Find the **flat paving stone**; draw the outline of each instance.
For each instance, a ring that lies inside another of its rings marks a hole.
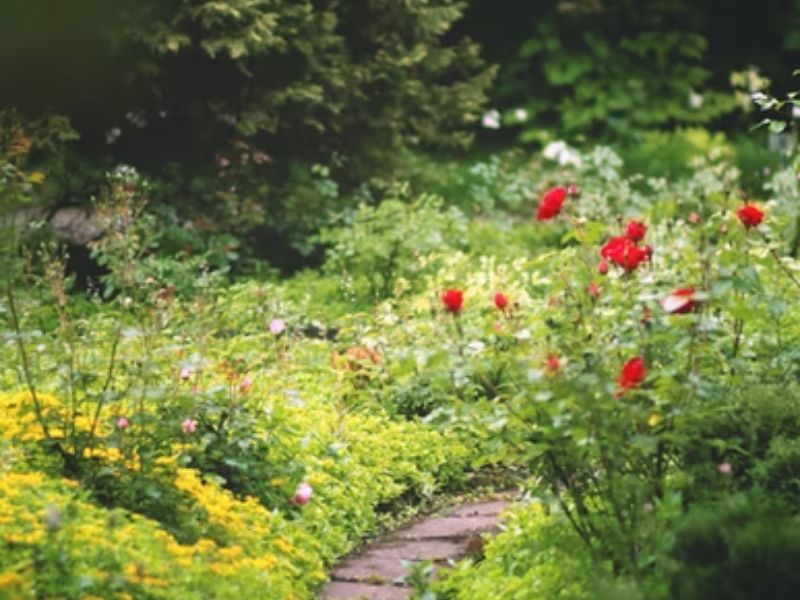
[[[410,588],[398,586],[385,586],[348,582],[334,581],[327,586],[322,595],[322,600],[404,600],[408,598],[411,592]]]
[[[508,501],[500,500],[495,501],[466,504],[461,506],[448,513],[448,516],[455,517],[492,516],[496,516],[503,512],[508,505]]]
[[[432,518],[421,521],[408,528],[398,530],[389,535],[388,539],[420,540],[429,539],[456,539],[473,537],[480,534],[496,531],[497,527],[497,518],[494,514],[489,516]]]
[[[457,560],[463,557],[466,552],[464,545],[460,540],[443,540],[429,539],[424,541],[406,540],[384,541],[365,547],[359,555],[368,558],[394,559],[401,560],[430,560],[434,561]]]
[[[408,573],[408,567],[404,564],[402,559],[367,555],[360,555],[341,562],[333,572],[333,579],[337,580],[365,582],[375,584],[391,584]]]

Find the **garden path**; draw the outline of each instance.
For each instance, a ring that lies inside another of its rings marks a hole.
[[[443,566],[472,554],[479,553],[482,547],[482,535],[495,532],[498,527],[500,513],[509,505],[509,499],[505,496],[497,499],[469,503],[450,508],[439,515],[427,516],[386,534],[340,562],[334,569],[331,581],[322,593],[323,600],[402,600],[410,597],[411,589],[403,581],[410,563],[426,560],[432,561],[435,566]]]

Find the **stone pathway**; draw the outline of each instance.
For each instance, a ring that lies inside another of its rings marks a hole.
[[[441,516],[429,516],[389,533],[340,562],[333,571],[332,580],[323,591],[322,600],[402,600],[409,597],[411,589],[403,584],[403,577],[409,572],[406,563],[425,560],[433,561],[435,565],[442,566],[476,552],[482,547],[481,535],[497,531],[499,514],[509,505],[509,500],[494,500],[466,504],[449,509]]]

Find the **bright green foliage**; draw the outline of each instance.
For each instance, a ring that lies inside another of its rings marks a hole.
[[[413,290],[415,281],[421,280],[424,275],[434,273],[441,263],[427,258],[435,250],[461,247],[465,243],[466,223],[462,214],[455,206],[445,211],[441,198],[424,195],[409,203],[394,199],[386,199],[377,206],[361,205],[351,218],[351,223],[328,229],[321,235],[321,241],[327,245],[327,258],[324,268],[328,273],[341,276],[345,294],[374,301]]]
[[[562,515],[548,514],[543,504],[535,502],[506,514],[504,521],[505,530],[489,543],[480,562],[464,561],[434,586],[435,595],[429,597],[438,600],[480,600],[491,597],[513,600],[538,600],[542,599],[585,600],[596,598],[599,582],[609,574],[596,567],[587,553],[579,551],[575,537]]]

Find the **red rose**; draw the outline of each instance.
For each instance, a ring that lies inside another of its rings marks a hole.
[[[698,303],[694,298],[695,291],[694,288],[689,287],[676,290],[661,300],[661,304],[664,310],[670,314],[685,314],[691,312],[696,309]]]
[[[549,220],[557,216],[561,210],[568,193],[566,189],[562,187],[554,187],[547,191],[544,195],[539,205],[537,212],[537,221],[544,221]]]
[[[631,241],[636,242],[641,241],[645,237],[647,230],[646,224],[640,221],[635,220],[631,220],[628,224],[626,230],[626,237]]]
[[[508,303],[508,299],[503,293],[497,292],[494,297],[494,304],[499,310],[503,310],[507,307]]]
[[[751,204],[747,204],[737,209],[737,215],[739,219],[746,228],[755,227],[761,223],[764,217],[764,213],[758,206]]]
[[[646,371],[644,361],[641,357],[637,356],[628,360],[623,366],[617,381],[618,385],[623,392],[635,388],[643,382],[646,376]]]
[[[609,265],[608,261],[604,259],[600,261],[598,265],[597,270],[599,274],[603,275],[607,274],[607,273],[609,269]]]
[[[601,256],[613,262],[627,271],[634,271],[642,262],[648,258],[648,250],[637,247],[629,238],[620,236],[611,238],[601,249]]]
[[[442,295],[442,300],[445,306],[446,310],[454,314],[458,314],[462,308],[463,304],[463,290],[447,289]]]

